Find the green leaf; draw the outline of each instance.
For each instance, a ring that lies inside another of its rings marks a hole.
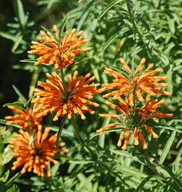
[[[88,8],[87,11],[86,10],[79,21],[77,28],[77,31],[80,31],[81,27],[86,19],[89,13]]]
[[[89,10],[92,5],[94,2],[93,0],[92,1],[88,3],[88,4],[84,10],[81,12],[83,13],[80,20],[79,21],[77,27],[77,31],[80,31],[81,27],[88,16],[89,14]]]
[[[99,19],[103,17],[109,9],[110,9],[115,5],[119,3],[123,2],[123,0],[115,0],[113,1],[105,7],[98,17],[97,19]]]
[[[182,127],[174,127],[160,124],[154,124],[156,125],[151,125],[152,126],[156,128],[162,129],[161,128],[163,129],[175,131],[181,133],[182,133],[182,131],[178,130],[181,129],[182,129]],[[149,125],[149,126],[150,126],[150,125]]]
[[[166,144],[162,152],[162,156],[161,154],[159,161],[159,164],[163,164],[163,163],[165,160],[168,154],[172,144],[173,144],[174,139],[176,135],[176,131],[173,131],[173,132],[170,137],[166,143]]]
[[[171,19],[169,19],[169,26],[170,30],[172,33],[173,35],[175,32],[175,23],[173,22],[175,22],[173,18]]]
[[[0,31],[0,36],[1,36],[5,38],[13,41],[13,43],[16,39],[16,36],[11,34],[12,33],[4,32]]]
[[[20,190],[17,185],[13,184],[10,188],[8,188],[6,192],[20,192]]]
[[[10,50],[14,53],[19,45],[21,41],[23,38],[22,34],[21,36],[18,36],[14,43],[12,49]]]
[[[56,3],[56,0],[50,0],[47,6],[47,9],[50,9],[52,6],[55,1]]]
[[[9,126],[15,127],[20,129],[23,128],[19,125],[15,124],[10,124],[12,125],[7,124],[7,120],[3,119],[0,119],[0,123],[4,125]]]
[[[52,176],[56,176],[56,172],[57,174],[59,172],[60,162],[56,164],[51,168],[51,170]]]
[[[22,59],[24,60],[20,60],[20,62],[33,63],[34,63],[38,60],[34,59]]]
[[[12,177],[11,177],[10,181],[9,179],[8,181],[5,185],[8,187],[12,186],[15,181],[23,174],[19,172],[17,173]]]
[[[129,167],[122,167],[120,166],[116,168],[115,171],[121,171],[123,174],[123,172],[127,174],[132,175],[135,177],[144,177],[144,178],[148,176],[146,174],[142,172],[137,169]]]
[[[23,6],[21,0],[17,0],[17,4],[18,18],[20,22],[21,25],[24,26],[26,21],[26,15],[25,15]]]
[[[59,35],[61,38],[65,27],[65,25],[68,17],[68,13],[67,13],[63,21],[59,34]],[[59,37],[58,38],[59,40]]]
[[[69,161],[70,163],[77,164],[91,164],[89,163],[93,164],[94,162],[95,161],[85,160],[73,159]]]
[[[105,138],[105,132],[101,132],[103,133],[100,133],[99,140],[99,145],[104,148]],[[102,127],[104,127],[109,124],[109,123],[111,119],[111,117],[107,117],[109,118],[105,118],[104,123],[103,121]]]
[[[182,184],[176,177],[173,173],[168,167],[164,166],[162,166],[171,176],[172,177],[179,188],[179,191],[182,191]]]
[[[104,52],[107,47],[117,38],[121,35],[125,33],[130,29],[126,28],[122,28],[121,30],[110,37],[109,40],[102,45],[101,48],[102,52],[101,50],[100,54]]]
[[[10,171],[8,170],[2,175],[4,176],[0,177],[0,182],[1,182],[5,183],[7,180],[9,176]]]
[[[25,98],[19,90],[20,89],[16,88],[13,84],[12,86],[13,88],[18,95],[22,100],[24,104],[24,108],[26,106],[27,102],[26,98]]]
[[[173,92],[173,84],[174,86],[173,79],[173,71],[172,73],[173,65],[171,64],[170,63],[169,68],[167,73],[168,77],[167,82],[169,83],[168,90],[172,95]]]
[[[143,190],[144,185],[155,175],[151,175],[149,176],[142,180],[142,181],[139,185],[135,191],[136,192],[140,192],[141,190],[142,188]]]
[[[30,147],[34,140],[35,136],[35,135],[34,133],[31,137],[31,138],[29,142],[29,147]]]
[[[8,106],[13,106],[23,110],[25,108],[23,106],[25,105],[21,102],[15,102],[13,103],[5,103],[3,106],[3,107]]]

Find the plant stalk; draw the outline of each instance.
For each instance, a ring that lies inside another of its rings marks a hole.
[[[165,180],[166,178],[164,175],[157,171],[156,166],[150,162],[149,158],[145,155],[144,154],[144,158],[146,162],[148,167],[151,169],[152,169],[153,172],[158,176]]]
[[[71,120],[75,133],[75,135],[78,141],[83,144],[83,145],[92,155],[96,157],[96,155],[93,151],[89,146],[88,144],[84,142],[84,141],[81,137],[79,133],[79,131],[74,119],[74,118],[73,114]],[[108,171],[115,177],[118,177],[116,176],[118,175],[113,172],[112,171],[106,164],[99,160],[98,161],[98,162],[102,167]]]
[[[161,0],[159,0],[158,3],[157,7],[155,8],[158,9],[159,9],[161,4]],[[152,19],[154,17],[157,11],[156,9],[152,15]]]
[[[135,23],[135,22],[134,18],[132,14],[131,7],[130,3],[127,1],[126,2],[127,7],[129,14],[130,18],[136,32],[137,32],[141,39],[142,39],[142,36],[137,27]]]

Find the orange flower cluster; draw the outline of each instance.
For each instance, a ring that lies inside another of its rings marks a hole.
[[[6,116],[5,119],[10,120],[6,123],[9,124],[16,124],[20,125],[23,129],[27,129],[31,130],[36,128],[40,123],[42,120],[42,118],[40,117],[38,117],[38,113],[35,112],[35,110],[36,106],[34,105],[32,110],[32,108],[28,108],[24,110],[21,109],[13,106],[8,106],[8,108],[17,112],[19,114],[17,114],[13,116]]]
[[[48,137],[50,129],[47,128],[46,127],[42,135],[42,126],[40,125],[39,124],[37,133],[35,135],[33,142],[30,144],[32,137],[28,132],[24,132],[21,128],[20,133],[21,134],[15,133],[15,137],[10,139],[9,143],[10,146],[13,150],[13,156],[17,158],[15,162],[13,162],[13,166],[12,169],[14,170],[19,167],[23,165],[23,168],[21,169],[21,173],[25,173],[28,168],[28,172],[34,171],[32,172],[36,173],[39,176],[44,177],[45,175],[44,170],[46,170],[47,174],[47,176],[51,176],[51,172],[49,170],[48,166],[49,162],[51,162],[55,164],[59,162],[55,160],[54,161],[53,157],[57,151],[56,150],[56,144],[57,134],[56,134],[49,138]],[[66,153],[70,150],[66,149],[58,149],[58,152],[64,152]],[[59,147],[63,147],[66,143],[59,143]]]
[[[48,165],[49,161],[55,163],[57,163],[57,161],[53,159],[54,154],[56,153],[56,145],[57,134],[56,134],[48,139],[47,140],[50,130],[51,129],[45,128],[45,130],[43,134],[42,133],[42,124],[41,126],[42,117],[39,117],[37,112],[35,111],[36,107],[34,104],[33,108],[28,108],[24,110],[18,108],[13,106],[7,106],[11,109],[19,113],[13,116],[6,116],[5,118],[9,120],[11,120],[6,123],[9,124],[16,124],[21,125],[22,129],[20,129],[20,134],[15,133],[15,138],[11,138],[9,142],[10,144],[9,145],[12,149],[12,151],[14,155],[17,159],[13,164],[14,165],[12,168],[13,170],[20,166],[24,165],[21,171],[21,173],[25,173],[27,168],[29,172],[33,170],[33,172],[38,174],[38,175],[43,177],[45,176],[44,171],[45,168],[49,177],[51,174],[48,168]],[[69,151],[66,149],[59,149],[57,152],[58,152],[62,151],[67,153]],[[30,141],[31,141],[34,134],[35,136],[31,145],[30,146]],[[59,146],[61,147],[65,145],[65,143],[60,143]],[[26,132],[23,131],[23,129],[26,130]]]
[[[129,79],[123,74],[113,70],[106,67],[105,73],[111,75],[115,78],[112,83],[107,84],[103,84],[103,88],[100,89],[100,92],[110,89],[115,89],[108,93],[102,96],[106,98],[113,95],[112,100],[118,100],[120,106],[112,103],[107,100],[106,99],[105,103],[114,109],[115,109],[122,115],[112,114],[98,114],[102,117],[110,117],[114,119],[118,119],[120,122],[108,124],[108,125],[96,131],[99,133],[114,127],[117,126],[121,126],[121,125],[125,127],[121,133],[117,145],[122,146],[122,141],[124,137],[126,132],[129,132],[125,139],[122,149],[126,150],[131,134],[134,133],[134,145],[139,145],[139,138],[143,145],[143,149],[148,149],[143,135],[141,131],[143,127],[156,138],[159,136],[153,131],[151,127],[146,124],[146,120],[154,118],[172,117],[172,114],[164,114],[157,109],[158,106],[164,103],[164,99],[159,101],[156,99],[150,102],[150,95],[154,96],[158,93],[169,95],[169,92],[156,89],[156,87],[164,87],[168,85],[167,83],[157,83],[159,81],[167,79],[167,76],[152,76],[162,70],[161,68],[151,71],[154,65],[150,64],[146,70],[142,73],[140,72],[142,67],[145,62],[145,58],[143,58],[133,74],[129,66],[125,62],[121,57],[120,61],[130,76]],[[142,94],[145,93],[151,94],[146,96],[146,103],[140,108],[136,108],[136,98],[138,97],[139,101],[144,101]],[[125,100],[120,97],[127,94],[129,96],[125,96]]]
[[[121,133],[117,145],[120,146],[122,145],[122,141],[124,137],[126,131],[129,131],[128,135],[126,138],[122,147],[123,150],[125,150],[129,141],[131,135],[134,131],[134,141],[135,139],[134,145],[139,145],[138,136],[138,132],[141,141],[143,144],[143,149],[146,149],[147,147],[144,137],[141,131],[142,127],[146,128],[148,132],[152,134],[154,138],[157,138],[158,136],[152,129],[151,127],[145,124],[145,122],[149,119],[154,118],[171,117],[174,115],[170,114],[164,114],[155,108],[164,103],[164,99],[160,100],[159,102],[156,98],[156,100],[150,101],[150,97],[148,94],[147,96],[145,105],[141,108],[136,108],[134,112],[130,108],[129,102],[129,98],[127,97],[125,98],[125,102],[123,99],[119,98],[119,104],[121,107],[112,103],[107,100],[105,102],[106,104],[115,109],[119,112],[124,115],[124,117],[114,114],[99,114],[100,117],[111,117],[111,118],[120,120],[124,123],[112,123],[96,131],[99,133],[119,125],[125,125],[126,127]]]
[[[64,78],[63,69],[66,65],[72,64],[74,61],[73,57],[84,51],[91,49],[89,47],[83,48],[78,48],[84,43],[88,42],[88,37],[80,37],[84,31],[81,31],[75,34],[76,29],[72,29],[71,33],[67,32],[64,37],[60,37],[59,31],[56,25],[53,26],[55,34],[49,32],[45,33],[44,30],[40,32],[43,37],[36,37],[41,43],[33,41],[31,46],[32,50],[27,53],[41,55],[37,60],[36,65],[47,63],[58,69],[61,69],[61,78],[54,70],[51,76],[48,72],[46,75],[48,79],[44,82],[38,81],[38,85],[42,88],[36,88],[34,91],[36,97],[32,101],[33,105],[33,109],[25,109],[24,111],[15,107],[10,106],[9,108],[19,113],[13,116],[7,116],[6,119],[10,120],[7,124],[16,124],[21,125],[23,129],[34,130],[28,133],[20,129],[20,134],[15,133],[15,138],[10,139],[10,145],[13,149],[14,155],[17,159],[14,163],[12,169],[15,169],[20,166],[24,165],[20,173],[25,173],[27,169],[36,173],[40,176],[45,177],[44,170],[45,168],[49,177],[51,174],[48,168],[48,162],[58,163],[52,158],[56,152],[56,146],[57,134],[47,139],[50,131],[47,127],[42,135],[42,127],[41,123],[42,117],[55,110],[56,113],[53,119],[55,122],[61,116],[67,115],[70,120],[73,114],[73,113],[81,115],[82,120],[86,118],[84,114],[87,111],[92,114],[96,113],[86,105],[91,105],[97,107],[100,105],[92,101],[93,95],[100,92],[96,89],[100,84],[88,84],[96,78],[89,73],[84,76],[77,77],[79,71],[75,71],[73,75],[69,74],[68,77],[68,86],[67,86]],[[68,152],[68,150],[60,149],[58,151]],[[61,147],[65,145],[64,143],[58,145]],[[30,146],[33,135],[35,136]]]
[[[39,114],[39,116],[43,116],[50,112],[55,111],[56,111],[56,115],[53,119],[54,121],[58,120],[59,116],[63,117],[66,113],[68,115],[68,119],[70,119],[72,115],[72,113],[75,113],[80,115],[82,119],[86,118],[84,114],[85,110],[92,114],[96,113],[85,105],[87,104],[90,105],[97,107],[100,105],[96,103],[89,100],[93,98],[93,95],[98,93],[97,89],[96,89],[99,84],[94,84],[88,85],[89,83],[95,79],[95,77],[94,76],[90,77],[90,73],[89,73],[84,76],[77,77],[78,71],[75,71],[73,76],[73,78],[71,74],[68,75],[69,80],[67,89],[66,87],[65,89],[62,80],[59,75],[55,72],[52,72],[52,77],[48,72],[46,75],[50,80],[46,79],[46,83],[38,81],[38,85],[44,89],[35,88],[35,92],[36,98],[31,101],[37,105],[38,105],[37,109],[36,110]]]
[[[34,64],[37,65],[44,63],[47,63],[51,65],[53,64],[55,68],[59,69],[60,68],[73,63],[74,61],[73,57],[84,51],[90,50],[90,47],[80,48],[79,47],[83,44],[89,41],[87,36],[83,37],[79,37],[82,35],[83,31],[81,31],[75,34],[76,30],[77,29],[73,28],[70,34],[68,33],[70,32],[66,31],[66,35],[63,37],[59,37],[59,31],[56,25],[53,26],[53,27],[55,34],[55,35],[49,32],[45,33],[44,31],[40,31],[40,32],[43,37],[41,37],[37,36],[37,38],[41,43],[34,41],[32,41],[32,47],[31,45],[32,50],[28,51],[28,53],[33,54],[42,55],[36,60],[38,61]]]
[[[113,79],[113,83],[103,84],[103,88],[100,89],[101,92],[105,91],[109,89],[113,89],[115,90],[102,96],[107,99],[109,96],[113,96],[112,99],[116,99],[120,97],[121,95],[125,95],[129,93],[130,106],[134,106],[134,91],[140,102],[141,101],[144,101],[142,94],[146,92],[147,93],[153,96],[155,96],[157,93],[166,95],[170,95],[170,93],[169,92],[157,89],[156,87],[163,87],[168,86],[168,83],[160,83],[158,82],[168,78],[168,76],[152,76],[154,75],[162,70],[162,68],[154,69],[156,70],[151,70],[154,66],[154,64],[150,64],[146,70],[142,74],[141,71],[142,67],[146,60],[143,58],[133,74],[130,68],[125,62],[123,58],[120,58],[120,61],[129,75],[129,79],[121,73],[106,67],[105,72],[106,74],[111,75],[116,79]]]

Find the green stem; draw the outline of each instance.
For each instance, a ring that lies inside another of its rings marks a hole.
[[[166,178],[164,175],[157,171],[156,166],[150,162],[149,158],[145,155],[144,154],[144,158],[146,162],[148,167],[151,169],[152,169],[152,170],[155,174],[163,179],[167,179]]]
[[[133,91],[133,104],[134,102],[133,111],[134,116],[136,112],[135,108],[136,110],[136,101],[135,103],[136,97],[136,89],[137,85],[135,85]]]
[[[74,119],[74,118],[73,114],[71,120],[75,133],[75,135],[78,141],[83,144],[83,145],[92,155],[96,157],[96,155],[92,149],[90,148],[88,144],[84,142],[84,141],[81,137],[79,133],[79,131]],[[99,160],[98,161],[98,162],[102,167],[108,171],[115,177],[118,177],[116,176],[118,175],[113,172],[112,171],[106,164]]]
[[[19,172],[15,174],[10,180],[5,183],[5,186],[11,187],[9,186],[13,185],[13,183],[23,174]]]
[[[67,115],[65,115],[62,120],[60,126],[57,137],[56,142],[56,151],[58,151],[59,145],[59,139],[61,135],[63,127],[67,118]]]
[[[127,0],[126,3],[129,14],[130,18],[135,30],[139,35],[142,40],[142,36],[137,27],[135,23],[135,21],[131,10],[131,6],[129,2]]]
[[[83,144],[91,154],[95,156],[95,154],[92,150],[84,141],[81,137],[79,133],[79,131],[76,123],[75,122],[74,117],[72,114],[71,121],[74,129],[75,135],[75,136],[79,142]]]
[[[158,9],[159,9],[161,4],[161,0],[159,0],[158,3],[157,7],[155,8]],[[152,19],[154,17],[157,11],[158,10],[155,10],[152,16]]]
[[[61,72],[61,77],[63,85],[64,91],[64,92],[67,98],[67,90],[64,78],[63,68],[62,66],[60,70]]]
[[[79,131],[74,119],[74,117],[72,114],[71,120],[75,133],[75,135],[77,139],[80,143],[84,144],[84,142],[79,133]]]

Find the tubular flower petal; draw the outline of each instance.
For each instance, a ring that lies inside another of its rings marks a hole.
[[[51,162],[55,164],[59,162],[52,158],[56,153],[56,152],[61,152],[61,151],[66,153],[70,150],[66,149],[60,149],[60,148],[56,151],[56,146],[57,134],[56,134],[49,138],[48,137],[50,129],[47,128],[46,127],[42,135],[42,126],[40,125],[39,124],[37,133],[35,134],[34,141],[33,141],[30,146],[30,142],[31,140],[33,135],[32,135],[27,132],[25,132],[21,129],[19,134],[15,132],[15,137],[10,139],[9,144],[9,145],[12,149],[13,155],[16,159],[16,160],[13,164],[12,170],[14,170],[21,166],[23,166],[22,170],[21,168],[21,173],[25,173],[26,171],[30,172],[32,171],[38,175],[39,176],[43,177],[45,176],[44,169],[46,170],[48,176],[51,176],[51,172],[49,170],[48,166],[49,162]],[[59,147],[61,147],[65,145],[65,143],[59,143]]]
[[[124,143],[122,147],[123,150],[126,150],[127,146],[128,143],[131,135],[133,131],[134,130],[130,130],[130,131],[126,138],[125,139]]]
[[[148,148],[145,142],[144,136],[143,135],[140,130],[138,130],[139,132],[140,139],[143,144],[143,149],[147,149]]]
[[[134,145],[139,145],[138,136],[138,131],[136,127],[134,129],[134,141],[135,139]]]
[[[99,133],[119,125],[120,126],[125,127],[121,133],[118,141],[117,146],[121,146],[122,145],[122,141],[127,130],[129,131],[129,133],[124,142],[122,149],[125,150],[128,144],[130,136],[134,131],[134,145],[139,145],[139,138],[142,143],[143,147],[143,149],[147,149],[147,145],[145,141],[144,137],[141,131],[144,126],[151,135],[152,133],[153,138],[157,138],[158,136],[152,129],[151,127],[146,124],[146,120],[153,118],[171,117],[174,115],[170,114],[164,114],[156,108],[165,102],[163,99],[159,101],[157,99],[152,101],[150,101],[150,97],[148,94],[146,98],[146,103],[140,108],[135,108],[135,112],[133,112],[133,108],[134,107],[130,106],[130,102],[128,97],[125,98],[125,102],[124,100],[120,98],[118,99],[119,103],[120,106],[119,106],[108,101],[105,101],[105,103],[120,113],[123,116],[112,114],[99,114],[100,117],[111,117],[112,119],[116,119],[120,122],[116,123],[112,123],[96,131]]]
[[[96,77],[90,77],[90,73],[89,73],[84,76],[77,77],[78,72],[76,71],[75,70],[73,77],[70,73],[68,76],[69,79],[68,86],[65,91],[65,89],[63,85],[62,80],[56,72],[52,72],[52,76],[48,73],[45,75],[51,80],[46,80],[46,83],[38,81],[38,85],[43,88],[42,89],[38,88],[35,89],[35,92],[36,98],[31,101],[36,104],[38,106],[36,110],[39,114],[39,116],[44,116],[48,113],[55,111],[56,111],[56,113],[53,119],[53,121],[57,121],[59,116],[63,117],[66,113],[68,115],[68,119],[70,119],[71,118],[73,113],[79,114],[83,120],[84,119],[86,118],[84,114],[85,110],[92,114],[96,113],[95,112],[86,106],[88,105],[92,105],[96,107],[100,105],[92,101],[90,101],[93,97],[93,95],[98,93],[98,90],[96,89],[99,84],[95,84],[87,85]]]
[[[55,35],[52,34],[48,32],[46,34],[44,31],[40,31],[40,34],[44,37],[41,37],[37,36],[37,38],[40,42],[41,43],[33,41],[32,42],[32,47],[31,45],[32,50],[28,51],[29,54],[34,54],[41,55],[38,59],[37,57],[37,62],[34,64],[37,65],[44,63],[47,63],[51,65],[53,64],[55,68],[59,69],[59,68],[67,66],[65,65],[74,64],[74,59],[72,58],[80,53],[92,49],[89,47],[81,48],[77,48],[79,47],[83,44],[89,41],[89,40],[87,36],[83,37],[79,37],[82,35],[83,31],[81,31],[75,34],[76,30],[77,29],[73,28],[70,34],[67,30],[65,36],[59,38],[59,33],[58,29],[56,25],[53,26],[53,27],[55,34]]]
[[[42,118],[38,116],[38,113],[34,110],[36,109],[36,105],[34,105],[33,108],[27,108],[23,110],[13,106],[8,106],[9,109],[13,110],[18,113],[19,114],[17,114],[13,116],[6,116],[5,119],[10,120],[6,123],[9,124],[16,124],[20,125],[23,129],[30,129],[30,130],[35,128],[39,125],[42,120]]]
[[[136,93],[136,97],[140,100],[138,101],[143,101],[143,99],[142,94],[145,92],[153,96],[157,94],[158,93],[159,94],[170,95],[170,93],[169,92],[157,89],[157,87],[164,87],[168,86],[168,83],[159,83],[159,81],[165,80],[169,77],[167,76],[154,76],[154,75],[162,70],[161,68],[156,69],[154,70],[150,70],[153,68],[154,64],[150,64],[147,69],[143,72],[141,72],[141,70],[146,60],[147,59],[143,58],[133,74],[130,68],[126,63],[123,58],[120,58],[120,61],[123,65],[129,76],[129,77],[126,76],[117,71],[110,69],[106,67],[104,72],[109,75],[113,76],[115,78],[112,83],[104,84],[103,83],[103,87],[100,90],[100,92],[103,92],[107,90],[113,90],[109,93],[107,93],[102,96],[107,99],[111,95],[113,99],[117,99],[122,95],[126,95],[130,92],[130,106],[133,106],[134,100],[134,98],[132,94]]]

